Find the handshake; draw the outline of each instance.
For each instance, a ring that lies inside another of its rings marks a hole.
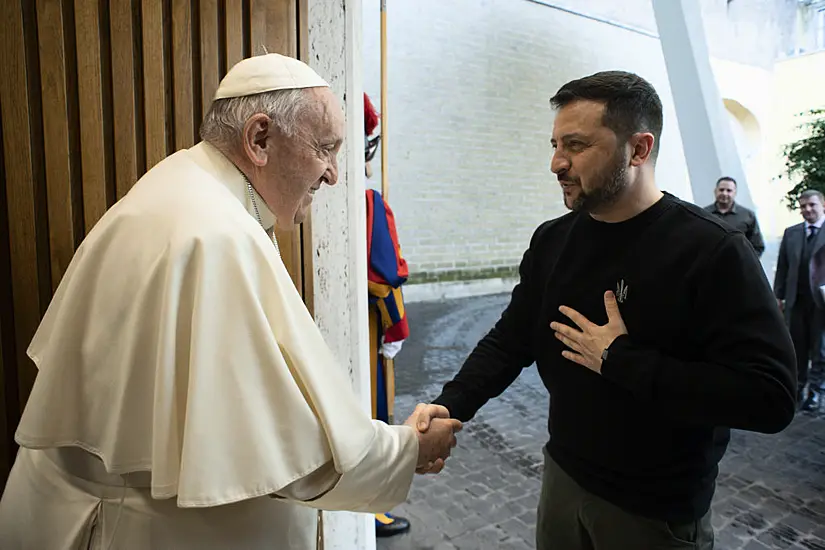
[[[457,442],[455,434],[462,429],[462,422],[449,418],[449,411],[441,405],[427,404],[419,404],[404,424],[415,430],[418,436],[419,450],[416,473],[420,474],[439,473],[443,468],[452,448],[456,446]]]

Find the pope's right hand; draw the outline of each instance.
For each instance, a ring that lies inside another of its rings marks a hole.
[[[416,470],[419,474],[440,472],[443,468],[446,460],[450,455],[451,449],[456,446],[457,441],[454,435],[462,429],[462,425],[460,421],[448,418],[449,412],[442,406],[420,404],[404,424],[416,430],[419,441],[419,453]],[[423,425],[424,431],[420,430]]]

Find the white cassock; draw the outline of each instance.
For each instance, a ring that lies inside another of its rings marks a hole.
[[[0,549],[9,550],[117,549],[122,550],[315,549],[316,509],[386,512],[405,500],[413,477],[419,447],[414,430],[373,421],[357,402],[345,371],[332,355],[306,309],[268,235],[256,218],[243,175],[219,152],[206,142],[168,157],[145,175],[98,223],[78,249],[27,352],[40,370],[15,437],[21,447],[0,504]],[[274,219],[258,195],[256,201],[264,226],[272,227]]]

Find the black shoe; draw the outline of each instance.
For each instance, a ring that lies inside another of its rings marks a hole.
[[[405,518],[388,514],[376,514],[375,518],[376,532],[376,537],[390,537],[407,532],[410,528],[410,522]]]
[[[800,408],[803,411],[809,412],[818,410],[822,400],[819,392],[815,391],[809,391],[806,398],[802,404]]]

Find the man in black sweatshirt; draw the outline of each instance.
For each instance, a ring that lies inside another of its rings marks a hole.
[[[611,70],[567,83],[550,101],[557,110],[552,139],[552,171],[557,175],[569,213],[538,227],[520,264],[520,281],[499,321],[475,348],[459,372],[434,402],[445,406],[456,419],[469,421],[488,400],[499,395],[533,362],[550,394],[549,433],[537,528],[538,550],[651,550],[680,548],[711,549],[714,541],[709,512],[719,462],[727,447],[730,428],[776,434],[790,423],[795,413],[795,358],[792,343],[759,260],[743,234],[698,208],[658,189],[653,175],[662,127],[662,105],[652,85],[636,75]]]

